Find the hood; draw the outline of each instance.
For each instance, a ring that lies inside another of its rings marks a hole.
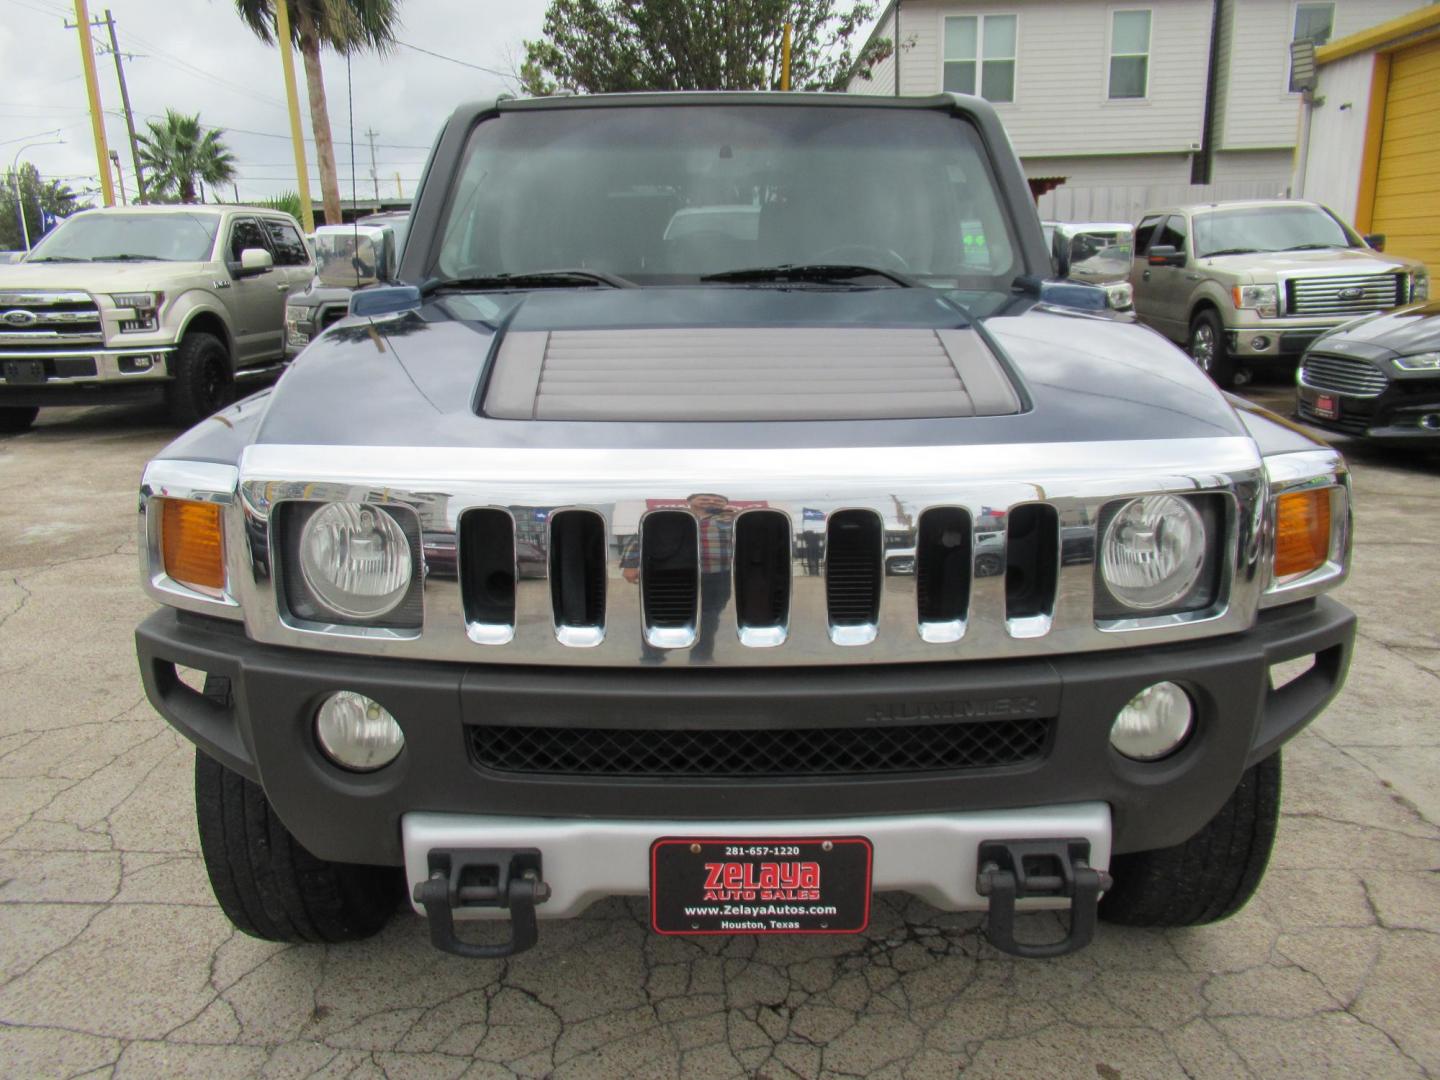
[[[436,298],[417,311],[373,323],[338,324],[305,350],[276,386],[258,441],[280,443],[519,447],[774,448],[1012,444],[1244,435],[1244,428],[1216,388],[1180,351],[1145,328],[1038,305],[1030,298],[992,294],[970,298],[985,317],[968,318],[965,309],[930,289],[689,288],[573,289]],[[496,360],[519,348],[522,370],[525,351],[557,337],[599,356],[609,346],[617,359],[649,369],[653,380],[603,375],[579,395],[614,398],[540,416],[504,387],[511,408],[485,407],[503,368]],[[952,347],[972,351],[1014,391],[1013,409],[963,408],[937,395],[933,408],[881,408],[877,401],[899,385],[905,365],[939,364]],[[753,368],[754,409],[677,408],[676,382],[685,364],[702,387],[692,397],[717,393],[703,384],[721,373],[731,389],[748,362]],[[804,392],[831,399],[848,378],[870,386],[850,411],[785,409],[774,402]],[[661,408],[644,400],[652,391],[675,399]]]
[[[148,291],[164,288],[167,282],[204,273],[208,264],[200,262],[178,262],[148,261],[141,262],[61,263],[22,263],[0,266],[0,291],[35,289],[74,289],[97,293],[123,292],[130,289]]]
[[[1346,324],[1321,340],[1326,349],[1362,345],[1370,349],[1380,349],[1400,355],[1440,350],[1440,299],[1427,303],[1367,317]]]
[[[1353,274],[1371,272],[1378,273],[1415,268],[1421,265],[1415,261],[1383,254],[1367,248],[1345,249],[1328,249],[1288,252],[1263,252],[1204,258],[1198,260],[1201,264],[1221,272],[1242,276],[1248,273],[1299,275]]]

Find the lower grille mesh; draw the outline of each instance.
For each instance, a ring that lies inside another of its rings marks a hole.
[[[960,770],[1019,765],[1042,758],[1053,721],[1042,718],[1006,719],[889,727],[729,730],[602,729],[512,726],[471,726],[467,731],[472,758],[482,767],[501,772],[553,775],[590,775],[652,777],[762,777],[845,776]]]

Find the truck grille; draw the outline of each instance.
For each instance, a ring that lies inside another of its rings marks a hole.
[[[92,298],[86,292],[70,291],[66,292],[0,292],[0,352],[17,352],[34,353],[104,344],[100,313]]]
[[[1388,273],[1289,279],[1286,284],[1287,301],[1286,312],[1291,315],[1332,316],[1359,315],[1404,304],[1407,293],[1405,275]]]
[[[1053,720],[1042,718],[1011,718],[889,727],[719,730],[618,729],[484,725],[467,728],[472,759],[481,767],[499,772],[532,774],[649,777],[786,777],[843,776],[950,771],[1020,765],[1041,759],[1048,745]]]
[[[1387,389],[1388,381],[1385,375],[1367,362],[1353,358],[1327,355],[1307,355],[1302,367],[1301,377],[1305,385],[1317,389],[1330,391],[1355,397],[1377,397]]]

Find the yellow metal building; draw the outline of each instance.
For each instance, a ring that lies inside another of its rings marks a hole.
[[[1352,222],[1360,232],[1385,234],[1387,252],[1424,260],[1432,268],[1440,268],[1440,5],[1433,5],[1317,49],[1318,74],[1308,144],[1304,149],[1302,197],[1324,202]]]

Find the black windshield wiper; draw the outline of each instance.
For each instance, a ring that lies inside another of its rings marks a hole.
[[[628,279],[601,271],[585,269],[558,269],[519,273],[509,273],[449,278],[434,278],[421,285],[422,296],[444,289],[467,290],[532,289],[584,286],[605,286],[615,288],[636,288],[636,284]]]
[[[120,262],[139,261],[175,261],[166,257],[155,255],[127,253],[94,257],[89,261],[116,261]]]
[[[1244,247],[1238,247],[1234,248],[1228,248],[1207,252],[1203,257],[1207,258],[1232,255],[1237,255],[1257,253],[1257,249]]]
[[[842,282],[864,277],[881,277],[899,286],[911,288],[920,287],[913,279],[893,271],[857,264],[838,264],[816,263],[812,264],[784,264],[773,266],[738,269],[702,275],[698,280],[705,281],[743,283],[752,282]]]
[[[42,262],[71,263],[89,262],[91,260],[83,258],[67,256],[42,256],[34,258],[27,259],[26,262],[38,263]]]
[[[1284,248],[1282,250],[1287,252],[1294,251],[1319,250],[1332,249],[1342,246],[1340,245],[1325,243],[1305,243]]]

